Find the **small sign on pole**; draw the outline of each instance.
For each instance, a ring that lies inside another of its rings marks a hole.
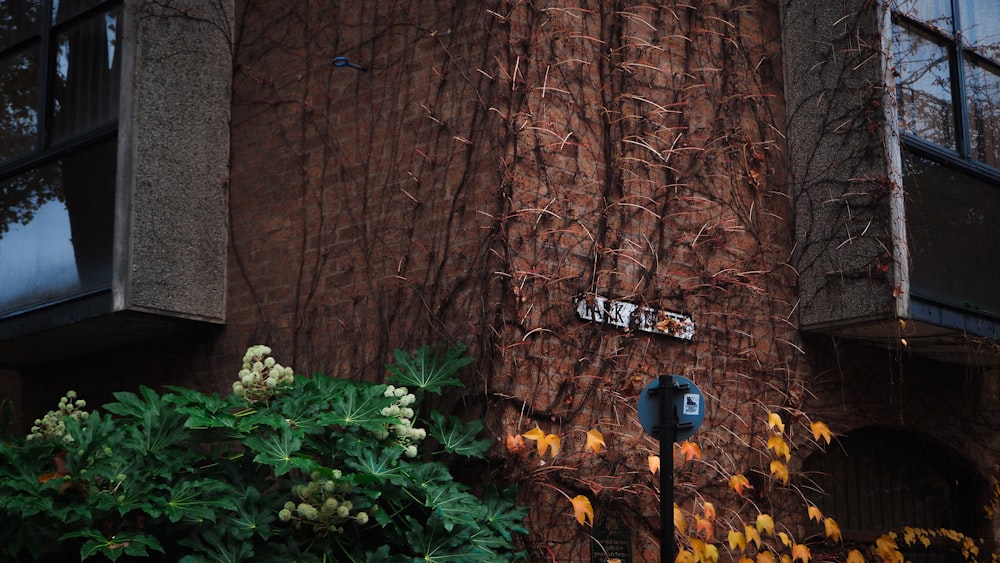
[[[640,395],[637,410],[640,422],[646,432],[659,440],[660,469],[661,563],[670,563],[674,562],[673,483],[673,443],[687,439],[699,429],[704,419],[705,412],[703,394],[691,380],[679,375],[660,375],[657,379],[649,383]]]

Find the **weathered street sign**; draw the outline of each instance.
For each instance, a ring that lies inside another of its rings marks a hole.
[[[585,294],[576,300],[576,312],[581,319],[604,323],[624,329],[663,335],[684,340],[692,340],[695,328],[693,320],[689,317],[678,313],[611,299],[592,294]]]

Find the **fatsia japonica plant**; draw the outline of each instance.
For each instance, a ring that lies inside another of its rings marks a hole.
[[[220,396],[172,386],[165,395],[144,387],[138,393],[122,392],[100,410],[86,411],[86,402],[69,392],[57,409],[37,421],[26,439],[7,438],[0,450],[0,561],[132,560],[137,559],[189,562],[281,561],[312,562],[510,561],[520,558],[512,542],[527,511],[513,505],[514,491],[475,491],[453,478],[449,463],[481,460],[491,441],[479,438],[483,424],[419,410],[423,396],[460,384],[454,374],[470,361],[461,345],[444,350],[423,347],[412,353],[397,351],[386,384],[349,381],[316,374],[306,378],[277,363],[266,345],[249,348],[231,394]]]

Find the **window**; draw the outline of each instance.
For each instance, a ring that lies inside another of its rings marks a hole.
[[[1000,300],[991,281],[1000,275],[1000,87],[1000,3],[993,0],[893,0],[893,60],[895,67],[900,126],[903,140],[903,175],[911,261],[911,295],[918,301],[977,316],[1000,317]]]
[[[111,287],[120,66],[119,30],[122,13],[120,1],[79,0],[0,0],[0,318]]]
[[[918,139],[929,143],[959,158],[996,167],[1000,166],[1000,36],[1000,4],[992,0],[895,0],[894,59],[896,69],[900,119],[903,130]]]

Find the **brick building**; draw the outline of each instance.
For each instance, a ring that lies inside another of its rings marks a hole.
[[[0,8],[0,255],[0,394],[15,401],[25,421],[45,412],[70,387],[98,404],[116,390],[171,384],[227,389],[246,346],[264,342],[296,370],[378,380],[393,349],[462,340],[476,358],[449,410],[486,420],[497,443],[485,480],[517,484],[532,513],[524,546],[533,561],[605,561],[590,536],[618,545],[621,560],[659,561],[658,479],[646,465],[658,445],[639,427],[635,405],[643,387],[661,373],[684,374],[705,393],[706,421],[695,437],[703,456],[678,466],[674,499],[690,519],[713,502],[718,538],[767,512],[815,555],[842,554],[902,525],[960,530],[991,550],[996,526],[982,515],[1000,453],[998,395],[998,245],[1000,98],[1000,9],[988,0],[700,0],[692,2],[365,2],[6,0]],[[769,472],[768,413],[781,414],[794,449],[788,485]],[[623,327],[592,321],[604,300],[648,308],[655,320]],[[562,436],[563,451],[552,461],[520,448],[515,437],[535,427]],[[845,542],[832,543],[806,514],[808,503],[839,519]],[[597,528],[578,527],[567,499],[581,493],[592,501]],[[812,438],[808,423],[822,420],[838,435],[829,447]],[[599,454],[584,452],[585,432],[600,429],[607,445]],[[739,497],[725,483],[741,474],[755,487]],[[949,561],[953,555],[935,542],[924,561]],[[694,320],[694,334],[676,330],[684,317]]]

